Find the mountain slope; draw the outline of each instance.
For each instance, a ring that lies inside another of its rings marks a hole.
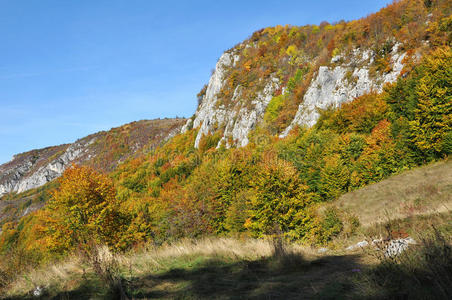
[[[318,109],[334,108],[372,91],[381,92],[385,84],[395,82],[399,75],[408,73],[426,51],[448,39],[447,35],[451,2],[442,0],[427,2],[416,0],[414,1],[397,1],[378,12],[359,20],[331,24],[324,22],[318,26],[314,25],[300,26],[279,26],[258,30],[248,39],[225,52],[220,58],[209,82],[198,95],[200,103],[194,116],[188,120],[182,131],[192,128],[199,128],[195,143],[197,149],[203,136],[218,134],[222,136],[217,145],[234,146],[244,146],[249,143],[253,130],[264,128],[274,134],[284,137],[296,126],[313,126],[319,116]]]
[[[151,150],[176,133],[185,120],[181,119],[160,119],[158,120],[145,120],[131,123],[106,131],[99,132],[80,139],[71,144],[62,145],[35,150],[16,155],[11,161],[0,166],[0,196],[11,192],[20,193],[43,185],[60,176],[67,167],[73,164],[89,165],[100,171],[108,172],[113,170],[120,162],[131,156]]]
[[[382,294],[387,293],[392,296],[396,292],[403,295],[409,292],[416,294],[411,286],[407,289],[394,282],[397,290],[387,290],[375,287],[375,291],[360,289],[360,280],[370,282],[363,272],[378,265],[379,261],[370,247],[365,250],[343,251],[346,246],[364,238],[360,233],[346,239],[342,238],[334,248],[316,248],[290,243],[285,244],[286,253],[277,255],[274,251],[275,246],[270,239],[238,239],[221,237],[189,240],[185,239],[176,243],[134,251],[128,254],[115,256],[121,267],[119,272],[129,282],[126,286],[128,293],[137,297],[150,297],[158,299],[179,298],[209,299],[216,298],[243,298],[243,294],[251,298],[266,298],[270,295],[277,299],[299,299],[300,294],[310,299],[374,299],[372,292]],[[361,207],[353,211],[365,227],[369,226],[367,219],[378,220],[370,214],[377,208],[373,204],[380,202],[389,204],[388,209],[397,208],[399,203],[394,203],[394,195],[403,195],[411,190],[408,196],[412,198],[422,198],[424,206],[436,217],[423,218],[405,218],[411,215],[391,215],[391,217],[400,217],[400,224],[397,230],[405,232],[414,238],[426,237],[425,232],[432,225],[445,234],[452,234],[452,205],[446,214],[437,214],[437,199],[431,199],[424,189],[425,184],[439,177],[438,190],[443,194],[451,192],[451,161],[443,161],[430,165],[421,167],[392,177],[377,184],[343,195],[337,204],[338,206],[347,205],[347,209],[353,207],[353,203],[361,202]],[[59,264],[53,264],[36,269],[24,276],[16,279],[5,292],[5,299],[17,299],[29,294],[39,286],[44,289],[49,298],[61,296],[72,298],[109,297],[106,287],[97,281],[92,268],[82,268],[78,257],[72,257]],[[385,266],[384,281],[388,281],[386,276],[395,276],[394,272],[387,267],[388,261],[384,261]],[[419,240],[419,244],[414,249],[412,262],[418,262],[417,254],[421,246],[426,246]],[[401,273],[399,279],[405,282],[411,273]],[[370,210],[361,210],[366,204],[370,204]],[[432,295],[431,291],[420,291]],[[438,281],[444,278],[432,277]],[[426,299],[422,293],[419,299]],[[367,238],[377,238],[370,234]],[[433,244],[427,244],[432,250]],[[377,299],[388,299],[382,296]],[[428,282],[422,283],[428,286]]]

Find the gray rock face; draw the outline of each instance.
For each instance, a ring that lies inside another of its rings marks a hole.
[[[383,84],[393,82],[396,80],[403,68],[402,61],[406,53],[401,54],[397,53],[400,44],[395,44],[391,53],[392,71],[379,78],[373,79],[369,77],[369,70],[368,65],[373,62],[373,56],[371,51],[355,49],[352,54],[350,63],[343,64],[330,68],[326,66],[321,66],[318,71],[317,75],[312,81],[300,105],[293,121],[283,132],[279,137],[284,137],[297,125],[309,127],[313,126],[316,122],[319,116],[318,109],[325,109],[329,107],[339,107],[341,103],[352,100],[355,98],[372,91],[382,92]],[[343,59],[339,56],[336,56],[332,58],[332,63],[338,63]],[[362,65],[362,67],[354,67],[354,65]]]
[[[20,183],[24,183],[22,180],[35,170],[35,168],[40,165],[51,157],[62,151],[68,147],[67,145],[61,145],[63,146],[45,148],[40,150],[36,150],[26,153],[15,155],[11,161],[0,166],[0,196],[10,192],[18,192]]]
[[[75,143],[70,146],[63,154],[52,161],[48,164],[40,168],[30,176],[26,177],[19,181],[15,190],[16,192],[20,193],[30,189],[38,187],[43,185],[62,175],[65,169],[73,162],[83,153],[88,151],[87,147],[92,143],[93,143],[95,139],[91,139],[86,143]]]
[[[15,192],[20,193],[35,188],[39,187],[49,182],[62,175],[65,169],[78,159],[80,155],[88,151],[88,147],[96,139],[92,139],[87,141],[82,140],[71,145],[60,155],[59,155],[48,163],[41,166],[37,167],[39,160],[35,160],[28,158],[11,169],[7,169],[5,165],[1,167],[7,170],[2,174],[0,168],[0,173],[4,180],[0,181],[0,196],[10,192]],[[6,175],[13,174],[6,179]],[[32,169],[37,168],[36,171]]]
[[[195,143],[195,147],[198,147],[201,137],[211,132],[215,125],[223,123],[226,112],[222,107],[216,107],[217,97],[218,92],[221,90],[224,82],[223,80],[225,69],[233,64],[233,55],[227,52],[225,52],[220,58],[217,63],[213,74],[210,79],[203,99],[195,114],[195,118],[193,122],[193,127],[200,127]]]
[[[33,163],[29,160],[27,160],[13,168],[6,171],[2,177],[4,177],[3,182],[0,186],[0,196],[9,192],[13,191],[16,184],[24,174],[25,174],[30,170],[33,165]]]
[[[279,87],[277,78],[273,78],[267,82],[263,90],[259,92],[255,99],[252,100],[251,105],[252,108],[240,107],[225,116],[223,124],[226,124],[223,138],[220,140],[219,145],[224,142],[227,148],[231,146],[227,140],[228,137],[231,137],[233,142],[237,143],[237,145],[242,147],[247,145],[249,141],[248,139],[248,135],[262,119],[268,104],[273,96],[273,92]],[[240,96],[240,87],[238,87],[235,92],[233,97],[233,101],[237,101]]]
[[[226,68],[233,66],[240,57],[233,53],[225,52],[218,61],[214,73],[210,79],[203,99],[195,114],[194,122],[189,119],[181,131],[184,132],[190,127],[199,128],[195,143],[195,147],[197,148],[202,137],[215,131],[220,128],[224,129],[223,136],[218,145],[224,143],[227,148],[231,146],[228,140],[232,139],[233,143],[239,146],[244,146],[248,144],[248,134],[261,120],[266,108],[272,97],[274,92],[279,86],[278,79],[273,77],[265,82],[264,88],[256,96],[251,102],[251,106],[244,106],[240,100],[242,86],[237,86],[231,99],[233,106],[227,108],[223,105],[219,105],[217,96],[225,83],[223,79]]]
[[[381,92],[384,84],[394,82],[400,74],[403,68],[402,62],[406,53],[397,53],[400,45],[396,43],[392,49],[391,54],[392,71],[373,78],[369,75],[369,67],[374,61],[374,54],[371,50],[355,49],[346,57],[339,55],[332,58],[331,62],[332,66],[321,66],[306,92],[295,116],[290,125],[281,133],[280,137],[285,137],[296,125],[310,127],[315,124],[319,116],[318,109],[325,109],[329,107],[338,107],[345,102],[372,91]],[[242,89],[240,85],[236,87],[230,101],[234,104],[226,107],[219,102],[218,95],[226,81],[223,78],[228,68],[233,67],[241,57],[233,51],[223,53],[217,63],[214,72],[209,81],[204,97],[193,118],[188,120],[180,132],[185,132],[190,128],[199,128],[194,147],[199,147],[200,140],[204,135],[211,134],[219,130],[223,130],[223,136],[217,146],[223,144],[227,147],[234,146],[244,146],[248,144],[250,131],[256,127],[262,119],[268,104],[272,98],[274,93],[280,86],[279,80],[272,76],[263,83],[264,87],[251,102],[251,105],[246,106],[241,102]],[[282,87],[283,94],[286,89]]]

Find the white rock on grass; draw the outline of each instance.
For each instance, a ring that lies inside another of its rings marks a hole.
[[[352,250],[363,248],[368,246],[370,244],[365,240],[359,242],[354,245],[352,245],[346,248],[347,251],[354,251]]]
[[[416,241],[410,237],[407,238],[403,239],[401,239],[391,240],[388,244],[385,250],[384,255],[386,258],[393,258],[399,255],[406,250],[407,250],[410,244],[416,244]]]
[[[33,291],[33,296],[36,297],[40,297],[43,293],[43,288],[41,286],[37,286]]]
[[[374,239],[371,244],[373,246],[383,251],[384,256],[387,258],[393,258],[397,256],[406,250],[412,244],[416,244],[416,241],[410,237],[405,238],[392,240],[391,240],[386,243],[383,239]],[[369,246],[369,243],[365,240],[364,240],[354,245],[352,245],[346,248],[347,251],[351,251]]]

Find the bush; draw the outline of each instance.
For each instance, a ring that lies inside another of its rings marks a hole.
[[[334,207],[329,207],[322,213],[315,213],[315,218],[311,229],[309,233],[304,239],[313,244],[317,244],[324,245],[328,243],[333,238],[337,236],[343,231],[344,225],[340,217],[338,209]]]
[[[109,299],[119,299],[123,300],[128,298],[125,293],[122,281],[123,281],[120,271],[120,264],[116,255],[111,252],[105,245],[104,247],[98,246],[92,246],[89,251],[81,253],[82,257],[93,269],[93,270],[102,282],[102,283],[106,285],[109,290]]]
[[[448,155],[452,154],[452,131],[449,131],[449,132],[445,134],[443,138],[443,142],[442,149],[445,154]]]

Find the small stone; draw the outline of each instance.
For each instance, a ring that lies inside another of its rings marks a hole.
[[[325,253],[329,250],[328,249],[323,247],[323,248],[318,249],[318,251],[316,252],[321,253]]]
[[[356,246],[361,247],[361,248],[364,247],[368,246],[368,242],[364,240],[362,241],[357,243]]]
[[[37,286],[33,291],[33,296],[38,297],[40,297],[43,293],[43,288],[41,286]]]
[[[346,248],[347,251],[351,251],[356,249],[361,248],[368,246],[369,243],[366,240],[362,240],[364,241],[361,241],[354,245],[352,245]]]
[[[372,245],[374,246],[382,243],[384,241],[381,239],[375,239],[372,241]]]

